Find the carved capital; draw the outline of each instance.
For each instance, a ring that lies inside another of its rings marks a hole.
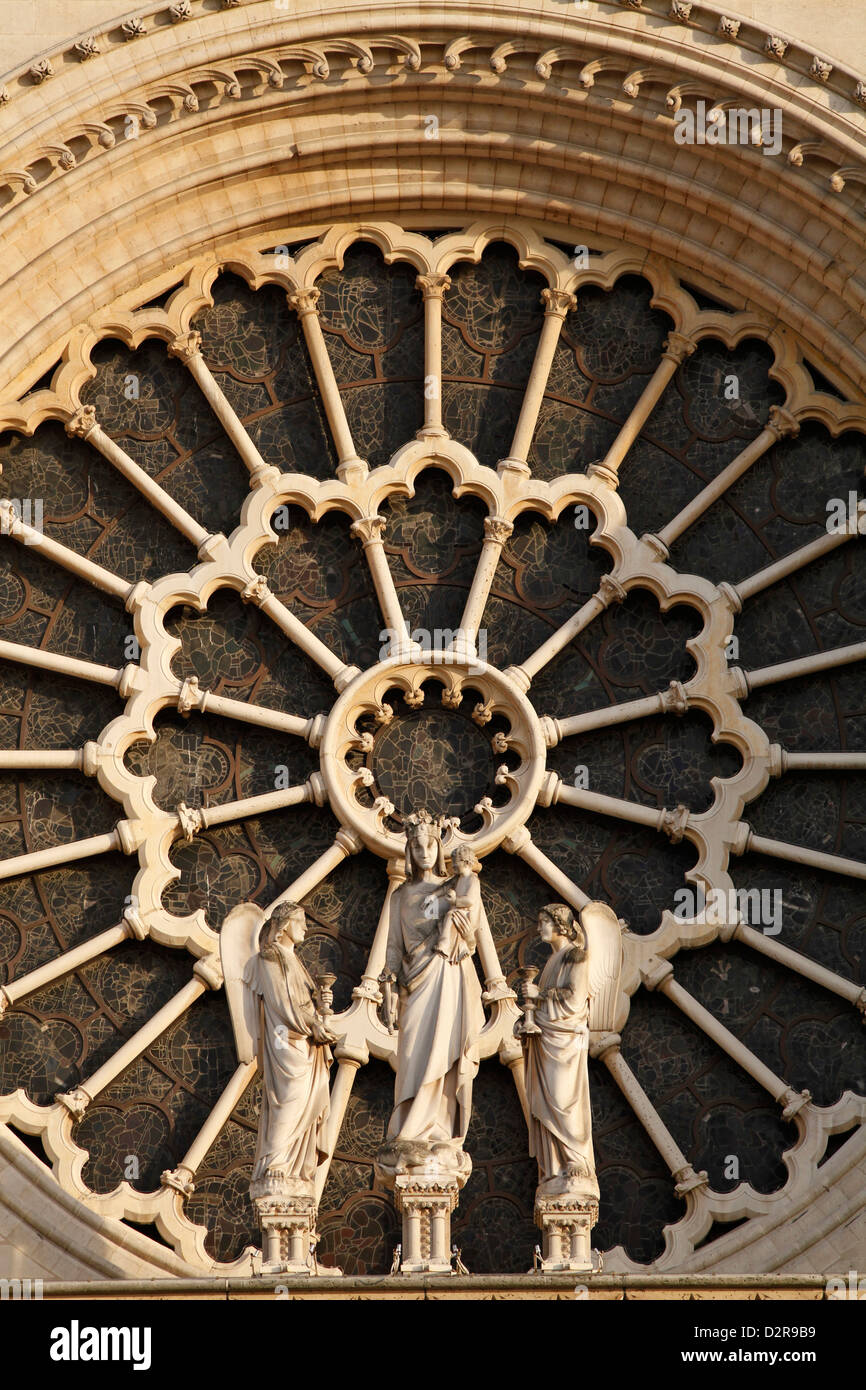
[[[187,365],[194,356],[200,355],[202,338],[200,332],[196,330],[190,330],[183,334],[179,335],[167,344],[169,354],[180,359]]]
[[[704,1170],[696,1172],[691,1165],[687,1165],[673,1173],[675,1181],[675,1193],[682,1198],[689,1192],[701,1187],[709,1186],[708,1173]]]
[[[541,299],[545,307],[545,316],[563,320],[569,312],[577,306],[577,299],[575,295],[569,292],[549,287],[541,290]]]
[[[290,292],[287,296],[287,301],[290,308],[295,310],[301,318],[317,313],[317,306],[320,296],[320,292],[316,287]]]
[[[185,679],[178,693],[177,700],[178,711],[184,716],[188,716],[193,709],[203,708],[206,692],[201,690],[198,677],[194,676]]]
[[[640,969],[642,983],[648,990],[653,991],[660,988],[673,977],[673,967],[669,961],[657,956],[652,956]]]
[[[96,414],[95,409],[92,405],[83,405],[64,423],[67,434],[74,437],[86,438],[97,426]]]
[[[688,711],[689,705],[688,697],[684,687],[679,681],[671,680],[668,689],[660,694],[661,710],[666,713],[672,713],[678,716],[682,716]]]
[[[504,839],[501,846],[510,854],[521,854],[532,842],[531,834],[525,825],[518,828],[515,832]]]
[[[773,433],[777,440],[787,437],[796,437],[800,431],[800,422],[792,413],[783,407],[772,405],[769,411],[769,419],[765,427]]]
[[[253,603],[261,607],[273,596],[264,576],[257,576],[243,590],[241,596],[244,602]]]
[[[673,844],[679,844],[682,840],[689,823],[690,815],[689,807],[679,803],[676,808],[664,810],[660,817],[659,827]]]
[[[512,523],[506,519],[487,516],[484,520],[484,541],[493,541],[502,546],[513,533],[514,528]]]
[[[811,1102],[811,1092],[805,1089],[799,1093],[792,1088],[787,1088],[782,1097],[778,1101],[783,1105],[782,1118],[787,1120],[792,1118]]]
[[[627,590],[619,582],[609,575],[604,575],[599,584],[598,597],[606,608],[614,603],[620,603],[625,599]]]
[[[201,810],[189,807],[182,801],[177,809],[177,820],[186,843],[191,843],[195,836],[203,827],[204,822]]]
[[[192,1171],[183,1165],[179,1165],[176,1169],[163,1171],[160,1178],[161,1185],[173,1189],[186,1197],[192,1197],[195,1191]]]
[[[193,975],[200,980],[211,990],[217,990],[222,987],[224,977],[219,953],[212,953],[197,961],[193,969]]]
[[[673,330],[666,338],[664,350],[662,355],[663,359],[672,361],[679,365],[696,350],[697,344],[693,339]]]
[[[146,939],[149,933],[148,928],[135,908],[128,906],[123,913],[123,923],[129,937],[140,941]]]
[[[380,542],[385,529],[386,519],[378,514],[360,518],[351,524],[350,529],[351,534],[361,539],[364,548],[375,542]]]
[[[430,299],[441,300],[452,284],[451,278],[446,274],[427,273],[418,275],[415,282],[416,288],[422,291],[425,300]]]
[[[92,1099],[83,1088],[79,1087],[67,1093],[58,1093],[54,1099],[67,1109],[74,1118],[80,1118],[85,1112]]]

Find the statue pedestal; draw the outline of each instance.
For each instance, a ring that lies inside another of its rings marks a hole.
[[[419,1176],[397,1177],[395,1184],[395,1197],[397,1209],[402,1215],[402,1257],[400,1273],[406,1275],[420,1273],[451,1274],[450,1216],[458,1201],[459,1185],[455,1178]]]
[[[562,1272],[588,1274],[592,1272],[591,1231],[598,1218],[598,1199],[594,1196],[579,1192],[551,1194],[538,1190],[535,1204],[535,1219],[543,1234],[542,1272]]]
[[[461,1149],[445,1144],[430,1145],[399,1141],[380,1150],[376,1165],[376,1173],[394,1193],[396,1206],[402,1217],[402,1255],[399,1274],[451,1274],[451,1212],[456,1208],[460,1190],[471,1173],[471,1160]]]
[[[319,1270],[315,1261],[316,1231],[316,1205],[313,1182],[289,1177],[277,1172],[270,1172],[250,1184],[250,1195],[257,1211],[263,1239],[262,1273],[307,1276],[318,1274],[339,1275],[342,1271],[332,1268]]]

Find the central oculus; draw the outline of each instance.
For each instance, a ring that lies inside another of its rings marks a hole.
[[[528,699],[511,677],[477,658],[467,661],[419,651],[408,656],[396,655],[359,674],[341,693],[328,716],[320,748],[321,770],[332,808],[344,826],[357,832],[366,846],[384,857],[402,857],[406,845],[401,816],[421,805],[460,821],[446,830],[447,843],[468,842],[479,855],[489,853],[524,824],[536,804],[545,774],[546,745],[539,719]]]
[[[428,685],[429,708],[397,710],[392,722],[381,727],[374,737],[374,746],[367,760],[378,791],[392,802],[398,816],[407,815],[423,805],[433,814],[458,817],[465,821],[474,816],[474,807],[486,796],[497,792],[495,777],[497,769],[505,760],[501,754],[497,759],[492,746],[493,729],[488,733],[473,722],[468,711],[436,707],[441,692]]]

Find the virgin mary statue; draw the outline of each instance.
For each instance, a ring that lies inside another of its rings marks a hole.
[[[480,985],[472,959],[480,907],[455,904],[455,882],[446,873],[440,826],[426,811],[407,818],[406,881],[393,893],[386,956],[386,978],[395,976],[399,989],[399,1015],[394,1106],[382,1159],[388,1151],[419,1163],[435,1146],[443,1158],[445,1145],[459,1164],[471,1114],[472,1085],[479,1066],[474,1044],[485,1022]],[[450,912],[450,927],[464,944],[462,949],[442,949],[442,917]]]

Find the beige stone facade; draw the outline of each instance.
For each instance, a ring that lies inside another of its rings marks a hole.
[[[253,1251],[220,1262],[185,1207],[185,1191],[256,1070],[242,1061],[171,1180],[149,1193],[123,1180],[113,1191],[91,1191],[75,1126],[96,1097],[197,1001],[223,988],[218,937],[201,910],[178,916],[164,908],[177,848],[214,824],[280,809],[330,806],[341,827],[317,862],[280,888],[280,899],[299,901],[362,849],[385,860],[391,889],[400,882],[401,839],[384,800],[362,802],[344,736],[396,686],[411,707],[433,665],[400,639],[365,679],[300,623],[255,567],[278,506],[343,515],[363,550],[385,628],[402,634],[405,620],[383,546],[379,510],[434,467],[487,512],[482,548],[444,680],[443,704],[459,704],[463,686],[480,694],[478,725],[504,709],[523,762],[496,777],[512,799],[484,805],[477,853],[504,848],[577,910],[589,895],[547,856],[526,827],[532,809],[560,805],[641,825],[696,850],[692,884],[735,892],[730,866],[749,851],[862,882],[866,868],[858,856],[759,835],[745,808],[791,767],[865,774],[866,753],[794,754],[769,737],[742,707],[752,690],[863,660],[866,643],[832,643],[819,655],[745,671],[727,653],[733,622],[750,598],[859,537],[858,527],[814,539],[736,584],[680,573],[669,560],[674,541],[776,445],[815,425],[834,438],[866,435],[863,214],[866,161],[866,22],[851,2],[817,23],[814,7],[791,0],[729,11],[685,0],[563,5],[524,0],[507,12],[486,0],[456,0],[439,8],[256,0],[152,6],[132,17],[96,0],[51,7],[51,31],[33,5],[2,0],[0,26],[16,64],[0,81],[0,323],[0,428],[29,438],[51,420],[98,452],[198,553],[190,572],[134,584],[4,512],[4,547],[16,541],[126,606],[142,656],[113,668],[2,643],[3,659],[115,688],[123,712],[65,763],[11,750],[3,770],[76,767],[120,805],[123,819],[88,849],[24,850],[6,859],[4,878],[32,874],[92,853],[126,854],[137,867],[133,903],[101,937],[3,984],[0,1016],[105,951],[144,940],[188,954],[186,984],[110,1058],[49,1105],[35,1105],[21,1086],[0,1099],[0,1275],[57,1282],[57,1298],[89,1281],[177,1280],[177,1297],[201,1297],[212,1278],[233,1297],[255,1297]],[[595,1030],[591,1046],[659,1155],[681,1207],[648,1269],[617,1245],[590,1284],[589,1298],[824,1298],[826,1278],[866,1262],[866,1095],[850,1090],[824,1107],[770,1066],[677,980],[678,956],[717,941],[734,945],[866,1013],[862,972],[828,968],[730,913],[679,918],[666,909],[652,934],[626,933],[617,1029]],[[317,283],[360,238],[417,276],[424,303],[425,380],[441,380],[442,297],[453,268],[502,241],[544,284],[544,318],[510,448],[493,470],[444,429],[438,392],[427,394],[423,428],[378,467],[359,457],[322,329]],[[163,619],[181,604],[202,608],[223,588],[260,611],[325,674],[337,693],[328,721],[280,713],[269,724],[320,752],[321,768],[295,785],[218,807],[164,809],[124,759],[165,708],[267,722],[173,672],[177,643]],[[681,1148],[620,1051],[633,995],[642,988],[680,1012],[768,1094],[796,1135],[777,1191],[715,1190]],[[619,483],[631,450],[681,365],[707,341],[766,344],[781,397],[752,439],[654,535],[631,530]],[[250,491],[237,527],[226,537],[188,510],[121,447],[86,396],[105,339],[133,349],[154,338],[188,371],[248,471]],[[643,276],[671,326],[661,358],[603,456],[551,481],[533,477],[528,460],[564,320],[587,288],[609,290],[624,276]],[[335,450],[335,476],[318,480],[270,466],[210,366],[196,324],[222,271],[284,292],[299,321]],[[576,635],[638,587],[667,609],[685,603],[701,616],[695,676],[601,718],[534,711],[532,683]],[[545,760],[563,739],[632,717],[699,710],[743,760],[706,812],[640,806],[571,785]],[[539,647],[501,671],[478,661],[477,636],[503,547],[524,512],[554,520],[582,504],[599,520],[594,538],[612,564],[596,593]],[[377,1006],[387,920],[384,909],[351,1004],[332,1021],[338,1040],[321,1195],[359,1068],[395,1055]],[[676,117],[699,107],[720,113],[744,107],[780,113],[780,150],[676,142]],[[574,1298],[573,1287],[551,1276],[497,1281],[387,1280],[375,1297]],[[489,1009],[480,1055],[501,1060],[522,1086],[515,1006],[491,941],[483,966]],[[596,253],[581,263],[568,252],[586,243]],[[20,1137],[35,1136],[53,1172]]]

